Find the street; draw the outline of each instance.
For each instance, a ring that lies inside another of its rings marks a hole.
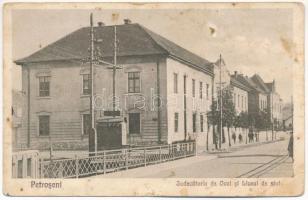
[[[292,161],[288,156],[287,148],[288,146],[289,137],[286,135],[284,140],[263,144],[243,147],[228,153],[212,154],[204,153],[195,157],[192,157],[161,164],[144,167],[97,176],[97,178],[101,178],[105,177],[112,178],[136,177],[143,178],[256,178],[260,177],[264,178],[269,177],[273,178],[276,177],[293,177],[293,166]]]

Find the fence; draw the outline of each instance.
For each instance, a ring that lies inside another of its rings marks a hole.
[[[39,160],[39,152],[35,150],[30,150],[26,151],[22,151],[13,153],[12,158],[12,177],[15,178],[38,178],[39,176],[38,172]]]
[[[186,143],[180,143],[169,145],[145,147],[141,148],[134,148],[114,150],[108,150],[95,153],[95,155],[79,155],[71,159],[51,160],[41,160],[39,168],[40,178],[76,178],[98,174],[103,174],[120,170],[126,170],[132,168],[149,165],[192,156],[196,154],[196,142],[188,142]]]

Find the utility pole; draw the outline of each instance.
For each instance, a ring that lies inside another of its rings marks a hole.
[[[113,72],[113,117],[115,117],[115,110],[116,104],[115,99],[116,95],[115,92],[116,94],[115,87],[116,89],[115,83],[116,85],[115,80],[116,73],[117,59],[117,38],[116,25],[114,25],[114,55]]]
[[[294,131],[294,127],[293,122],[294,116],[293,111],[294,113],[293,100],[293,94],[291,97],[291,112],[292,122],[291,120],[292,124],[292,133]]]
[[[222,108],[223,110],[222,105],[223,107],[222,100],[222,79],[221,81],[222,71],[221,54],[220,55],[219,62],[220,72],[219,79],[220,95],[220,133],[219,148],[221,148],[222,142],[222,127],[223,129],[222,124]]]
[[[94,134],[94,138],[95,152],[97,152],[97,138],[95,126],[95,120],[94,105],[93,101],[94,99],[94,72],[93,68],[94,58],[94,36],[93,19],[93,15],[91,12],[90,19],[90,41],[90,80],[91,84],[90,103],[90,107],[91,125],[91,134]]]

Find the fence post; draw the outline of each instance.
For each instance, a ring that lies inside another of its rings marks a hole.
[[[103,151],[103,174],[107,173],[106,172],[106,158],[105,151]]]
[[[128,149],[123,150],[125,151],[125,161],[126,171],[128,168]]]
[[[187,157],[188,145],[190,143],[185,143],[183,144],[184,146],[183,150],[184,148],[184,157]]]
[[[159,162],[162,162],[162,149],[160,145],[159,154]]]
[[[146,166],[146,147],[144,147],[144,166]]]
[[[75,159],[76,169],[75,168],[76,172],[76,178],[79,178],[79,164],[77,155],[75,155]]]
[[[42,167],[43,163],[42,165],[42,160],[43,159],[39,158],[39,168],[38,166],[39,169],[38,174],[39,178],[44,178],[42,177],[43,165]]]
[[[193,142],[194,149],[195,153],[194,151],[195,156],[197,156],[197,146],[196,142]]]

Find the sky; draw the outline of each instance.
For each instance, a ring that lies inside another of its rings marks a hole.
[[[78,10],[15,10],[12,12],[13,44],[13,60],[25,57],[70,33],[82,27],[89,26],[89,16],[92,11],[94,18],[94,22],[103,21],[106,25],[123,24],[123,19],[128,18],[134,23],[138,23],[161,35],[198,55],[214,63],[221,54],[230,72],[237,71],[245,75],[250,76],[257,73],[263,78],[265,82],[269,82],[275,79],[277,91],[285,102],[290,101],[292,93],[292,65],[295,63],[287,48],[289,44],[285,41],[292,41],[293,37],[292,20],[292,9],[286,9],[168,9],[152,9],[144,10],[138,9],[130,10],[126,9]],[[13,88],[18,90],[21,89],[21,77],[20,66],[13,65]]]

